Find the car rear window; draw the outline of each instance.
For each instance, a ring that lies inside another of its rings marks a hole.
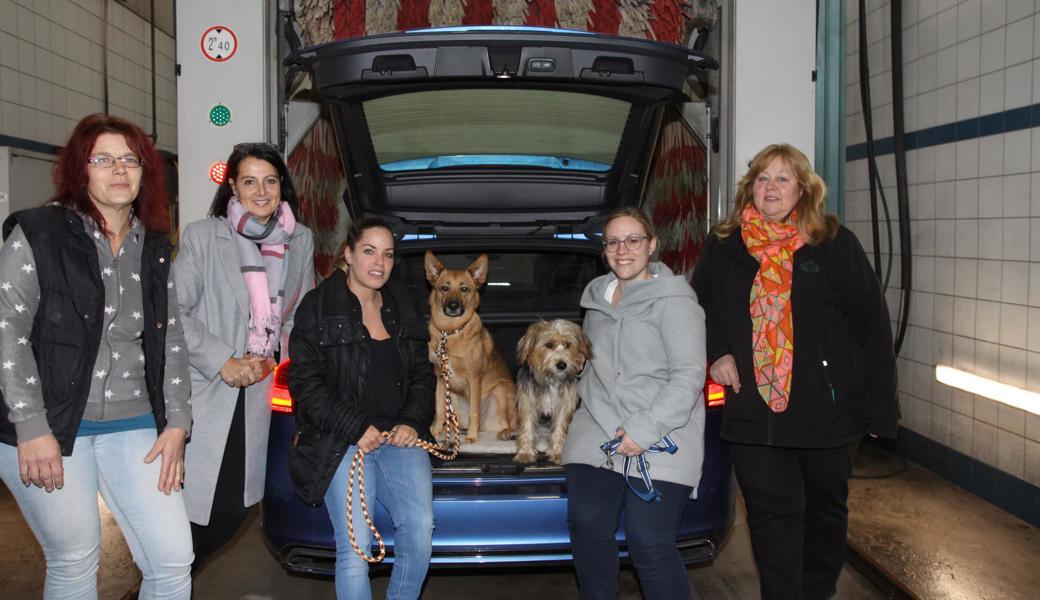
[[[587,283],[603,271],[598,256],[576,254],[572,252],[552,252],[508,251],[489,253],[489,271],[487,283],[483,290],[480,309],[482,313],[495,312],[508,313],[523,312],[535,314],[579,310],[580,296]],[[403,277],[406,285],[425,294],[428,290],[423,261],[424,255],[399,253],[394,268],[397,275]],[[449,268],[465,268],[478,258],[479,253],[450,252],[436,252],[437,257]]]
[[[514,165],[567,170],[607,171],[613,163],[630,109],[630,102],[569,91],[522,89],[453,89],[422,91],[372,99],[362,104],[377,160],[382,169],[390,171],[419,170],[476,165]]]

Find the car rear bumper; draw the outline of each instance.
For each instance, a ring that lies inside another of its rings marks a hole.
[[[454,462],[449,468],[434,470],[434,529],[432,567],[490,567],[560,565],[571,561],[566,508],[566,485],[561,469],[531,470],[525,473],[497,474],[490,470],[458,468]],[[267,487],[262,509],[262,528],[268,544],[290,572],[329,574],[334,573],[335,550],[332,527],[325,506],[309,507],[294,494],[285,466],[285,450],[292,432],[292,416],[273,415],[269,450]],[[713,560],[733,523],[734,484],[728,450],[718,438],[718,411],[709,411],[706,435],[706,458],[696,500],[690,500],[680,524],[678,546],[684,562],[691,564]],[[393,563],[393,528],[387,512],[379,505],[371,509],[387,548],[386,565]],[[627,559],[623,527],[617,534],[620,557]]]
[[[557,566],[569,563],[573,559],[568,549],[549,550],[551,549],[520,551],[516,550],[494,551],[475,553],[469,548],[458,552],[434,551],[430,568],[498,567],[524,567]],[[291,545],[275,551],[287,571],[304,574],[333,575],[335,568],[335,552],[334,548]],[[709,538],[696,538],[676,542],[681,556],[685,564],[697,564],[710,561],[716,557],[720,542]],[[389,568],[393,563],[393,554],[389,549],[385,560],[372,568]],[[629,557],[626,547],[622,546],[619,550],[622,561],[627,562]]]

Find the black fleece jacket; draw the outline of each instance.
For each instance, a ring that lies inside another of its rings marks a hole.
[[[288,385],[295,402],[297,432],[289,452],[289,469],[297,491],[304,500],[314,505],[320,504],[328,485],[348,447],[357,442],[373,421],[364,410],[364,388],[370,368],[369,336],[362,322],[360,302],[347,288],[345,274],[338,270],[303,298],[297,310],[289,344]],[[382,289],[382,321],[396,344],[403,367],[403,403],[397,415],[397,423],[412,426],[424,440],[433,441],[429,430],[434,414],[435,375],[428,357],[428,328],[415,302],[404,294],[397,293],[395,285],[389,284]]]
[[[710,363],[727,354],[734,355],[741,385],[740,394],[727,387],[721,437],[729,442],[800,448],[827,448],[847,445],[869,433],[894,438],[899,417],[895,362],[889,313],[878,281],[858,241],[849,229],[840,227],[835,239],[801,247],[794,255],[791,301],[794,333],[794,359],[789,405],[785,412],[773,413],[759,394],[755,381],[752,354],[752,324],[748,307],[751,287],[759,262],[749,254],[738,230],[723,240],[710,233],[694,273],[694,287],[707,317],[707,356]]]

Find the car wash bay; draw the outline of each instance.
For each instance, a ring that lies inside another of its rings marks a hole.
[[[1035,598],[1040,596],[1040,415],[936,380],[936,365],[950,366],[1028,391],[1040,391],[1040,15],[1031,0],[905,0],[902,4],[903,80],[913,284],[906,336],[899,362],[902,427],[898,442],[891,448],[863,447],[851,487],[849,546],[851,559],[840,582],[839,598]],[[0,0],[0,145],[45,157],[55,152],[77,118],[106,109],[147,126],[170,157],[178,154],[178,135],[196,125],[212,141],[220,131],[203,116],[178,122],[173,27],[150,32],[146,18],[114,0],[37,2]],[[246,531],[196,581],[199,598],[333,598],[331,580],[288,576],[264,545],[255,514]],[[857,65],[859,59],[857,2],[849,2],[845,16],[846,108],[844,221],[872,254],[868,171]],[[578,597],[570,571],[437,571],[432,574],[424,597],[516,598],[548,593],[561,598]],[[869,1],[866,16],[881,183],[894,200],[890,4]],[[8,562],[0,575],[0,595],[14,598],[42,595],[43,556],[7,490],[0,488],[0,549]],[[715,562],[688,570],[700,598],[756,598],[756,580],[741,512]],[[139,575],[110,516],[105,516],[100,583],[102,598],[121,598],[133,587]],[[722,122],[722,151],[711,158],[722,168],[727,155],[740,175],[739,146],[760,144],[741,135],[753,116],[735,109],[736,130]],[[788,139],[786,127],[812,129],[779,113],[785,81],[772,91],[776,110],[753,109],[765,120],[756,135]],[[774,19],[766,7],[750,0],[723,2],[722,23],[738,32],[750,6],[766,22]],[[42,198],[22,198],[0,168],[0,191],[15,208],[37,204]],[[614,15],[629,35],[646,34],[630,24],[651,21],[643,13]],[[227,148],[187,143],[209,169],[211,154],[227,156]],[[888,299],[895,315],[900,293],[898,258]],[[624,572],[625,597],[639,598],[632,571]],[[562,11],[544,25],[583,26]],[[181,36],[197,49],[200,33],[184,28]],[[150,48],[154,48],[158,86],[151,85]],[[206,188],[195,211],[201,216],[213,188]],[[878,241],[887,262],[889,235],[883,229]],[[172,2],[158,1],[159,15],[172,14]],[[187,149],[181,172],[212,184],[186,165]],[[244,113],[232,103],[236,122],[245,123]],[[386,575],[376,575],[377,590],[385,589]],[[100,47],[102,27],[108,32],[108,48]],[[762,35],[782,29],[768,22]],[[735,57],[718,52],[725,65]],[[602,13],[588,22],[602,25]]]

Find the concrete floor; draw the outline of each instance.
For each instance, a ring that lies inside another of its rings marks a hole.
[[[939,600],[1035,600],[1040,597],[1040,533],[1036,528],[957,486],[911,463],[903,470],[902,460],[871,444],[862,444],[855,473],[865,476],[899,472],[896,476],[877,479],[855,479],[851,482],[849,504],[850,512],[849,543],[900,585],[912,597]]]
[[[850,543],[875,566],[897,582],[908,597],[944,600],[981,599],[1034,600],[1040,597],[1040,536],[1037,529],[950,483],[867,443],[861,448],[856,467],[857,478],[850,483]],[[254,510],[243,532],[196,577],[196,599],[331,599],[335,597],[332,580],[288,575],[264,545],[259,529],[258,510]],[[499,598],[503,600],[550,597],[556,600],[578,599],[572,571],[565,569],[433,571],[423,597],[429,600]],[[0,484],[0,555],[5,557],[5,567],[0,573],[0,598],[40,598],[44,571],[42,554],[8,491]],[[740,501],[732,534],[713,563],[688,569],[697,597],[712,600],[753,600],[758,598],[757,581],[742,507]],[[140,577],[116,524],[103,507],[103,541],[100,574],[100,598],[121,599]],[[863,600],[889,597],[848,564],[839,580],[839,600]],[[640,598],[632,570],[622,572],[622,599]],[[375,597],[381,597],[387,583],[386,574],[374,577]]]
[[[238,537],[198,575],[195,582],[196,599],[335,599],[333,583],[328,579],[288,575],[268,550],[260,534],[258,513],[255,509]],[[440,570],[431,573],[422,598],[428,600],[484,599],[527,600],[531,598],[578,599],[576,585],[571,569],[468,570]],[[6,567],[0,575],[0,598],[39,598],[42,594],[44,568],[42,555],[8,491],[0,483],[0,555],[8,557]],[[751,557],[750,546],[742,507],[738,501],[738,512],[733,532],[714,563],[689,569],[689,575],[697,598],[709,600],[751,600],[758,598],[757,577]],[[139,575],[115,522],[103,508],[103,543],[100,578],[100,598],[121,599],[136,582]],[[873,600],[887,597],[857,571],[847,565],[839,582],[839,598],[845,600]],[[622,600],[641,598],[634,573],[627,568],[621,575]],[[388,579],[387,575],[377,575],[373,580],[374,597],[383,597]]]

